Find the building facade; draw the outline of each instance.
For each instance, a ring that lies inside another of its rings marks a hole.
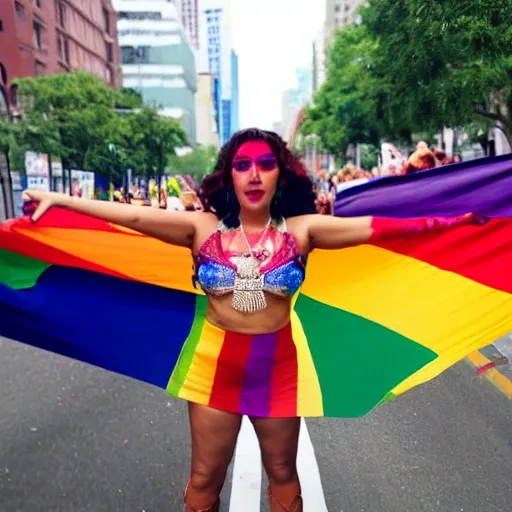
[[[299,93],[297,89],[288,89],[283,93],[282,100],[282,114],[281,118],[282,130],[282,136],[285,141],[289,141],[292,130],[294,125],[298,110],[300,109]]]
[[[305,105],[311,101],[313,92],[313,69],[309,68],[296,68],[297,88],[287,90],[283,93],[282,100],[281,134],[284,139],[290,143],[296,130],[296,122],[298,114],[304,109]]]
[[[117,12],[117,27],[122,58],[122,74],[124,87],[135,89],[141,93],[144,103],[158,109],[161,114],[179,120],[191,145],[196,145],[196,110],[195,96],[197,89],[197,79],[194,53],[185,34],[177,6],[166,0],[114,0],[114,6]]]
[[[176,0],[179,6],[182,22],[192,47],[197,50],[199,47],[199,5],[198,7],[199,0]]]
[[[312,89],[313,83],[313,76],[311,68],[297,68],[296,71],[298,97],[298,101],[301,106],[305,105],[307,103],[311,100],[313,91]]]
[[[236,75],[236,89],[235,94],[236,98],[235,113],[236,117],[233,122],[233,82],[234,74],[232,69],[233,63],[238,68],[238,57],[233,52],[231,36],[231,20],[229,0],[203,0],[200,16],[200,62],[201,70],[211,73],[214,78],[215,94],[215,112],[218,131],[221,137],[221,144],[225,144],[232,134],[232,126],[238,124],[238,71]]]
[[[13,78],[45,75],[80,70],[93,74],[113,87],[120,87],[120,61],[114,10],[109,0],[3,0],[0,3],[0,68],[2,94],[7,97],[11,105],[16,104],[16,97],[12,82]]]
[[[197,78],[196,111],[197,143],[202,146],[213,146],[218,148],[220,145],[220,139],[215,118],[214,101],[214,77],[209,73],[199,73]]]
[[[338,29],[356,21],[358,8],[366,0],[326,0],[325,34],[325,42],[328,47]]]
[[[326,77],[326,50],[325,46],[326,40],[325,35],[325,31],[321,30],[314,41],[312,47],[312,92],[314,93],[319,90],[319,89],[325,81]]]
[[[217,131],[223,144],[224,122],[222,99],[223,69],[222,63],[221,40],[221,21],[223,12],[221,8],[214,8],[212,9],[207,9],[202,12],[201,37],[200,45],[202,61],[204,62],[205,53],[207,62],[206,71],[212,75],[213,85],[214,112]]]
[[[231,125],[230,136],[234,133],[240,130],[240,116],[239,81],[238,56],[234,50],[232,50],[231,55]]]

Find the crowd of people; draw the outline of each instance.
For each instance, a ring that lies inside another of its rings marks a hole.
[[[387,143],[390,159],[380,167],[375,167],[370,171],[359,169],[351,163],[329,174],[325,171],[317,172],[317,199],[316,204],[318,212],[325,215],[332,214],[334,202],[337,194],[345,189],[365,183],[370,180],[384,175],[405,175],[437,167],[456,163],[461,161],[460,155],[449,157],[445,151],[439,148],[431,147],[425,142],[421,141],[417,145],[415,150],[407,158],[393,145]]]
[[[137,180],[131,184],[127,194],[122,187],[112,191],[112,201],[142,206],[148,206],[163,209],[170,211],[195,211],[202,210],[202,206],[196,192],[198,186],[190,176],[178,176],[163,177],[159,187],[154,179],[148,182]]]
[[[344,190],[367,182],[372,179],[386,175],[404,175],[462,161],[459,155],[448,157],[446,151],[435,147],[429,147],[426,142],[420,141],[417,145],[415,150],[406,158],[394,145],[386,144],[390,155],[388,162],[384,163],[379,167],[375,167],[370,171],[358,168],[353,163],[349,163],[340,169],[330,173],[325,170],[319,170],[316,174],[316,206],[319,213],[326,215],[332,215],[334,201],[337,194]],[[135,205],[150,206],[171,211],[198,211],[203,209],[197,194],[197,183],[189,176],[179,176],[163,177],[159,189],[154,179],[147,182],[133,182],[127,194],[122,188],[111,191],[111,200]]]

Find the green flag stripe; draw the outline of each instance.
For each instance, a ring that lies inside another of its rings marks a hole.
[[[320,383],[325,416],[356,417],[367,413],[389,396],[390,391],[406,378],[437,357],[436,353],[406,337],[365,318],[321,303],[301,294],[296,302],[296,310],[303,325]]]

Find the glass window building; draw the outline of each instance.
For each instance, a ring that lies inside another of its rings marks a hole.
[[[117,23],[119,42],[121,49],[123,86],[135,89],[141,93],[144,104],[157,107],[161,114],[178,119],[184,128],[191,145],[196,145],[196,128],[195,95],[197,88],[197,81],[195,55],[185,34],[180,15],[175,5],[164,0],[148,2],[141,0],[114,0],[113,4],[117,12]]]

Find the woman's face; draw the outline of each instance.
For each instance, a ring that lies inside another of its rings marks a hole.
[[[259,211],[263,209],[269,209],[273,197],[275,193],[279,177],[279,169],[277,159],[268,143],[264,141],[250,141],[241,145],[233,158],[232,171],[232,178],[235,193],[241,208],[246,210]]]

